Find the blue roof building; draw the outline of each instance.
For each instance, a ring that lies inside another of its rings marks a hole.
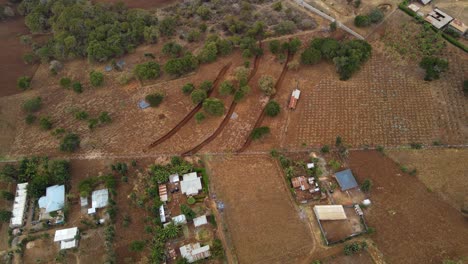
[[[65,203],[65,186],[63,185],[53,185],[55,186],[51,186],[46,189],[46,196],[41,197],[38,202],[39,203],[39,207],[45,209],[45,213],[47,213],[57,211],[63,208]]]
[[[349,169],[335,173],[335,175],[339,185],[340,185],[342,191],[343,191],[357,187],[358,185],[350,169]]]

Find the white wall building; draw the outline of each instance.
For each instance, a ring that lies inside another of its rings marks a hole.
[[[27,196],[27,187],[28,183],[22,183],[17,185],[17,189],[15,195],[13,206],[12,214],[12,218],[10,220],[10,227],[14,228],[16,227],[20,227],[23,225],[23,221],[26,208]]]
[[[78,228],[76,227],[72,227],[74,228],[63,229],[55,231],[54,242],[58,242],[60,244],[60,248],[61,250],[66,249],[73,248],[77,247],[78,243],[77,239],[76,238],[79,232]]]

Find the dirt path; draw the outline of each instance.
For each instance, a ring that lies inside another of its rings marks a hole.
[[[226,115],[221,123],[215,131],[215,132],[202,142],[193,148],[186,152],[182,154],[184,156],[193,155],[197,153],[197,152],[216,138],[222,131],[226,126],[231,118],[232,115],[235,110],[238,103],[234,100],[233,100]],[[248,83],[255,75],[258,69],[260,59],[261,55],[257,55],[255,58],[254,62],[254,66],[248,78]],[[260,47],[261,49],[262,47],[262,42],[259,43]]]
[[[187,114],[182,121],[177,124],[176,126],[163,136],[149,145],[143,152],[146,152],[160,144],[166,140],[170,138],[180,130],[184,125],[188,123],[201,108],[202,106],[202,102],[201,102]],[[219,84],[221,80],[224,76],[232,64],[233,63],[227,63],[221,70],[213,83],[213,88],[209,91],[208,96],[209,97]]]
[[[288,52],[287,58],[282,70],[282,71],[275,85],[276,94],[286,74],[287,70],[288,64],[292,56],[293,55]],[[263,109],[252,130],[253,131],[261,125],[265,117],[266,113],[266,104]],[[238,150],[235,152],[239,153],[245,151],[251,143],[252,141],[251,133],[249,133],[247,138],[245,142],[242,147]],[[275,95],[274,93],[270,98],[269,100],[270,100],[274,99]]]

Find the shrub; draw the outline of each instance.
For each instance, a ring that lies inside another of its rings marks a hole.
[[[9,201],[13,201],[15,197],[16,196],[12,193],[4,190],[1,190],[0,194],[2,198]]]
[[[273,10],[278,11],[278,12],[282,10],[282,5],[281,1],[278,1],[272,4],[272,6]]]
[[[195,88],[194,84],[192,83],[189,83],[185,84],[182,88],[182,92],[187,95],[189,95]]]
[[[67,89],[70,88],[72,82],[70,78],[66,77],[64,77],[60,79],[60,86]]]
[[[327,145],[325,145],[321,148],[321,152],[324,153],[329,153],[330,149],[331,148]]]
[[[265,108],[266,114],[267,115],[271,117],[275,117],[276,116],[280,113],[281,109],[280,105],[275,101],[274,100],[270,100],[267,104]]]
[[[61,142],[60,146],[60,150],[64,152],[73,152],[77,150],[79,148],[80,144],[80,139],[78,135],[73,133],[68,133],[68,134],[64,136]]]
[[[135,240],[137,241],[132,241],[129,246],[129,250],[135,252],[139,252],[143,251],[147,243],[145,241]]]
[[[164,45],[162,51],[164,55],[170,56],[174,58],[180,57],[181,54],[183,50],[182,46],[177,43],[173,42],[169,42],[165,44]]]
[[[85,111],[76,111],[74,115],[77,120],[86,120],[89,116],[89,114]]]
[[[197,104],[203,102],[207,97],[207,92],[203,90],[199,89],[195,89],[191,94],[191,99],[194,104]]]
[[[361,189],[362,191],[367,193],[371,190],[372,186],[373,185],[371,180],[369,179],[365,179],[361,185]]]
[[[164,95],[161,93],[157,92],[157,93],[150,94],[145,97],[146,102],[148,102],[149,103],[151,107],[156,107],[160,105],[164,98]]]
[[[278,54],[281,50],[281,45],[279,40],[272,40],[269,44],[269,49],[272,54]]]
[[[220,85],[219,91],[222,96],[226,96],[232,94],[234,91],[234,86],[231,82],[226,80],[227,81],[223,81]]]
[[[177,58],[168,60],[164,66],[164,69],[166,73],[173,75],[179,76],[188,72],[192,71],[198,67],[198,60],[191,53],[187,53],[181,58]]]
[[[209,99],[205,99],[203,103],[203,110],[208,113],[212,115],[218,116],[222,116],[224,113],[224,103],[220,100],[216,98],[207,98]]]
[[[414,143],[410,143],[410,147],[413,149],[422,149],[423,145],[421,143],[417,143],[413,142]]]
[[[200,5],[202,6],[199,6],[196,12],[203,20],[209,20],[211,15],[211,11],[210,10],[207,6],[204,5]]]
[[[30,88],[31,80],[32,80],[31,78],[26,76],[21,76],[17,81],[17,87],[23,90]]]
[[[330,23],[329,27],[331,32],[332,32],[336,31],[337,27],[337,23],[335,22],[331,22],[333,23]]]
[[[384,14],[380,9],[376,8],[369,13],[369,18],[371,23],[378,23],[382,21],[384,17]]]
[[[197,112],[194,117],[197,123],[200,124],[203,120],[207,119],[206,118],[205,114],[201,112]]]
[[[234,95],[234,100],[235,102],[239,102],[244,98],[246,94],[250,92],[250,87],[248,85],[244,85],[237,90]]]
[[[191,196],[187,199],[187,203],[190,205],[192,205],[196,203],[196,199],[192,196]]]
[[[90,82],[94,87],[98,87],[103,85],[104,79],[104,75],[100,72],[96,71],[92,71],[90,74]]]
[[[39,126],[44,130],[49,130],[51,129],[53,125],[52,122],[51,122],[49,117],[41,117],[39,121]]]
[[[430,56],[432,57],[424,57],[420,63],[420,67],[426,70],[426,74],[424,80],[429,81],[435,80],[440,78],[440,74],[444,72],[448,69],[448,61],[446,60]]]
[[[264,75],[262,76],[261,76],[258,82],[260,88],[265,94],[269,96],[275,94],[276,92],[274,85],[274,78],[268,75]]]
[[[273,27],[274,31],[279,35],[283,35],[290,34],[294,33],[296,29],[296,26],[294,22],[289,20],[286,20],[282,21]]]
[[[197,29],[193,29],[188,33],[187,40],[189,42],[195,42],[199,41],[201,36],[201,32]]]
[[[3,222],[8,223],[10,220],[12,216],[12,212],[4,210],[0,210],[0,221]]]
[[[365,15],[359,15],[355,17],[354,22],[355,26],[360,27],[366,27],[370,25],[371,23],[369,16]]]
[[[226,39],[220,39],[216,41],[217,49],[219,54],[223,56],[230,54],[233,50],[233,46],[232,42]]]
[[[183,205],[180,205],[181,212],[185,215],[187,220],[189,221],[193,219],[196,215],[194,211],[188,206],[186,204],[182,204]]]
[[[88,120],[88,127],[91,131],[92,130],[97,126],[99,122],[98,119],[94,118],[92,118]]]
[[[25,119],[26,124],[30,125],[34,123],[36,119],[36,116],[32,114],[28,114]]]
[[[252,131],[251,136],[253,140],[257,140],[260,139],[270,133],[270,128],[265,126],[264,127],[260,127],[256,128]]]
[[[112,121],[112,119],[107,111],[104,111],[100,113],[99,118],[98,116],[99,122],[100,122],[104,124],[105,123],[111,123]]]
[[[146,80],[159,78],[161,73],[160,66],[158,63],[150,61],[150,62],[143,63],[136,66],[134,72],[135,76],[140,80]]]
[[[29,113],[35,112],[39,110],[40,109],[42,105],[42,101],[41,97],[36,97],[25,101],[22,106],[23,110]]]
[[[299,49],[301,47],[302,43],[299,38],[296,37],[290,41],[288,45],[288,50],[291,54],[295,54]]]
[[[72,87],[73,91],[79,94],[83,92],[82,86],[80,82],[74,82],[72,85]]]
[[[213,85],[213,82],[206,80],[207,81],[203,81],[200,85],[200,89],[204,90],[204,91],[208,92],[212,89]]]
[[[215,61],[217,59],[218,49],[217,51],[217,46],[215,42],[210,42],[206,44],[205,45],[198,56],[200,62],[203,63],[207,63]]]
[[[321,60],[321,56],[322,56],[320,51],[314,48],[310,47],[303,51],[303,52],[301,55],[301,63],[309,65],[317,64]]]
[[[379,146],[376,147],[376,150],[379,152],[383,153],[384,151],[384,147],[379,145]]]

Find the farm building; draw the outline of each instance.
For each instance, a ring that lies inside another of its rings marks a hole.
[[[313,207],[313,209],[316,216],[318,220],[343,220],[347,219],[344,209],[342,205],[318,205]]]
[[[47,214],[51,212],[57,211],[63,208],[65,203],[65,186],[63,185],[53,185],[55,186],[51,186],[46,189],[46,196],[43,196],[39,199],[38,204],[39,202],[39,207]]]
[[[210,249],[209,245],[208,245],[201,247],[199,243],[195,243],[191,244],[185,245],[179,248],[182,257],[188,260],[189,264],[199,260],[207,258],[211,256]]]
[[[62,250],[77,247],[78,243],[77,239],[76,239],[79,232],[78,228],[76,227],[72,227],[74,228],[63,229],[55,231],[54,242],[58,242],[60,245],[60,249]]]
[[[208,223],[206,215],[202,215],[202,216],[194,218],[193,220],[194,222],[194,226],[197,227],[204,225]]]
[[[16,227],[20,227],[23,225],[24,213],[26,208],[27,196],[27,187],[28,183],[22,183],[17,185],[17,188],[14,200],[12,213],[12,217],[10,220],[10,227],[14,228]]]
[[[300,97],[301,91],[298,89],[294,89],[292,93],[290,99],[290,101],[288,107],[291,109],[295,109],[297,105],[297,103]]]
[[[358,185],[352,172],[350,169],[349,169],[335,173],[335,176],[342,191],[345,191],[351,189],[356,188]]]
[[[180,178],[178,174],[173,174],[169,176],[169,179],[170,183],[178,183],[180,180]]]
[[[108,189],[103,189],[99,190],[93,191],[92,196],[92,208],[96,208],[95,209],[106,207],[108,204],[108,199],[109,195],[108,193]]]
[[[420,6],[417,5],[412,3],[413,4],[408,5],[408,8],[413,11],[416,12],[418,12],[420,10]]]
[[[197,172],[194,172],[186,174],[183,175],[183,179],[181,182],[181,192],[189,196],[190,195],[194,195],[198,194],[200,190],[202,190],[201,178],[197,176]]]
[[[158,187],[159,191],[159,195],[160,199],[162,202],[166,202],[168,201],[168,197],[167,188],[165,184],[160,184]]]
[[[187,222],[186,218],[184,214],[183,214],[176,216],[172,218],[172,222],[177,225],[179,225],[186,224]]]
[[[161,223],[165,223],[166,221],[166,217],[165,212],[164,205],[161,205],[159,209]]]
[[[291,179],[292,184],[293,188],[299,188],[304,191],[304,190],[308,190],[310,187],[305,176],[299,176],[301,177],[296,177]]]
[[[428,22],[438,29],[441,29],[450,23],[453,19],[453,18],[439,9],[437,8],[436,8],[432,11],[431,11],[425,19]]]
[[[454,19],[453,21],[449,23],[449,28],[455,31],[461,35],[463,35],[462,36],[466,34],[468,29],[468,26],[467,26],[461,21],[457,19]]]

